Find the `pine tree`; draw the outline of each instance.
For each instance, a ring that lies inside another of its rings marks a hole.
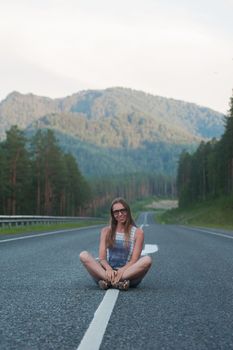
[[[5,174],[6,178],[5,187],[5,195],[6,201],[4,205],[6,209],[7,214],[14,215],[25,212],[27,209],[27,201],[25,201],[25,197],[28,193],[30,178],[29,180],[29,175],[30,163],[29,154],[26,148],[26,139],[22,131],[19,130],[17,126],[12,126],[10,130],[6,132],[7,137],[5,142],[1,145],[5,155]]]
[[[6,214],[6,188],[7,184],[6,173],[6,159],[4,150],[2,144],[0,144],[0,214],[2,215]]]
[[[177,180],[177,188],[179,201],[179,205],[180,207],[184,207],[192,203],[193,199],[192,192],[192,156],[187,152],[183,151],[180,156],[178,165]]]
[[[233,96],[230,99],[230,104],[229,115],[225,119],[225,131],[219,143],[219,162],[221,166],[219,173],[219,181],[221,188],[221,192],[228,194],[233,194]]]
[[[43,132],[39,130],[35,135],[32,141],[33,163],[35,187],[36,187],[36,213],[44,215],[60,214],[60,202],[60,190],[63,184],[63,174],[64,170],[62,156],[62,152],[54,135],[53,131],[47,130]]]

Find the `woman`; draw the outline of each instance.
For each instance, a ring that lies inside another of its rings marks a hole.
[[[80,252],[80,259],[87,270],[99,285],[100,289],[107,289],[111,287],[120,289],[121,290],[128,290],[129,286],[136,287],[141,281],[151,266],[153,260],[148,256],[140,257],[142,251],[144,240],[144,234],[142,228],[137,228],[131,215],[130,207],[123,198],[117,198],[112,202],[111,209],[111,215],[110,226],[104,227],[101,232],[99,248],[99,260],[94,259],[87,251]]]

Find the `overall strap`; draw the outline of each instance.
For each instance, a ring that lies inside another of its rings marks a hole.
[[[130,234],[130,238],[134,238],[137,228],[136,226],[132,226]]]
[[[130,249],[129,253],[128,260],[129,261],[132,255],[133,250],[134,246],[135,239],[135,235],[137,228],[138,227],[132,226],[130,234]]]

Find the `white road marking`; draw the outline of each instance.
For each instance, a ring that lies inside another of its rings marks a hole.
[[[147,223],[148,213],[145,213],[144,218],[144,225],[147,226],[148,224]]]
[[[197,231],[198,231],[211,234],[214,235],[227,238],[232,239],[233,239],[233,236],[225,235],[227,234],[217,233],[212,231],[204,230],[196,228],[191,228],[192,230]]]
[[[148,227],[150,225],[148,224],[142,224],[141,223],[140,228],[143,229],[143,227]]]
[[[98,350],[100,346],[109,320],[117,299],[120,290],[114,289],[107,290],[103,299],[95,313],[93,319],[82,340],[77,350]]]
[[[143,224],[140,225],[141,230],[144,226],[147,227],[150,225],[147,223],[148,213],[145,213],[144,216]]]
[[[81,228],[77,228],[73,229],[63,230],[48,232],[32,235],[30,235],[18,237],[7,239],[0,240],[0,243],[8,242],[13,241],[26,239],[39,237],[42,236],[52,235],[58,233],[69,232],[73,231],[80,230]],[[83,227],[82,229],[84,229],[88,227]]]
[[[159,250],[158,245],[154,244],[145,244],[145,246],[141,253],[142,256],[153,253],[157,252]]]

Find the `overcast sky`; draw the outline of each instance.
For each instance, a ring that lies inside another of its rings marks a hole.
[[[192,102],[226,113],[229,108],[229,102],[233,86],[233,0],[85,0],[0,0],[0,101],[13,91],[17,91],[51,97],[65,97],[81,90],[92,89],[100,89],[116,86],[127,87],[166,97]]]

